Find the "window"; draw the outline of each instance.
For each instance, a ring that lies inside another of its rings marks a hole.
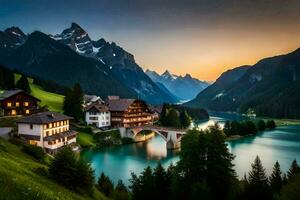
[[[29,102],[24,102],[24,106],[27,107],[29,106]]]
[[[49,123],[49,128],[52,128],[52,123]]]
[[[52,141],[48,141],[48,145],[52,145]]]
[[[25,114],[29,114],[31,112],[27,109],[26,108]]]
[[[30,124],[30,129],[33,129],[33,124]]]
[[[16,115],[16,110],[12,110],[11,113],[11,115]]]
[[[46,131],[46,135],[48,138],[49,134],[49,131]]]
[[[16,102],[16,107],[19,107],[20,106],[19,102]]]
[[[9,101],[7,104],[7,107],[11,107],[12,105],[11,101],[10,103]]]
[[[98,117],[89,117],[89,120],[98,120]]]

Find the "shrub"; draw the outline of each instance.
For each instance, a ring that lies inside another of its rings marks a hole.
[[[271,129],[275,129],[276,128],[276,124],[275,124],[274,120],[268,120],[266,125],[267,127],[267,128]]]
[[[22,151],[29,155],[30,155],[38,160],[42,160],[44,158],[45,154],[44,150],[40,147],[32,145],[27,144],[23,146]]]
[[[264,131],[266,128],[266,122],[265,124],[264,120],[259,120],[257,124],[258,130],[260,131]]]
[[[90,134],[93,134],[92,127],[88,126],[84,126],[86,127],[82,127],[77,130],[83,132]]]

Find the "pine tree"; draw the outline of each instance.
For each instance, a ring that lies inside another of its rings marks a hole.
[[[161,198],[163,199],[167,199],[168,197],[169,182],[168,182],[167,178],[167,174],[165,170],[161,164],[162,163],[158,163],[158,164],[154,171],[153,175],[154,177],[155,191],[153,191],[155,194],[155,198],[157,199]]]
[[[49,173],[50,177],[59,183],[73,190],[84,193],[91,193],[93,188],[94,180],[94,172],[89,164],[82,160],[78,159],[73,151],[68,147],[66,147],[58,152],[50,165],[49,169]]]
[[[71,89],[70,89],[65,92],[65,96],[64,100],[63,105],[64,114],[69,115],[73,117],[77,120],[79,120],[83,118],[83,92],[79,84],[75,84],[72,91]]]
[[[69,90],[66,90],[64,96],[65,94],[63,105],[64,114],[69,115],[71,115],[69,116],[73,115],[72,105],[73,103],[73,93],[71,89],[67,89]]]
[[[1,65],[0,66],[0,89],[9,90],[9,89],[13,89],[15,87],[14,76],[13,72],[10,70]]]
[[[160,116],[159,121],[162,126],[167,126],[166,118],[167,112],[167,106],[168,108],[167,104],[163,104],[162,109]]]
[[[106,196],[110,196],[112,194],[114,187],[112,182],[109,178],[108,176],[107,176],[102,172],[99,178],[97,184],[97,188],[98,186],[99,191],[103,192]]]
[[[254,162],[251,166],[252,168],[248,175],[248,183],[245,184],[245,188],[244,195],[243,199],[263,199],[265,200],[272,199],[272,193],[268,183],[268,179],[264,168],[262,165],[260,158],[257,155]]]
[[[234,155],[230,153],[225,142],[225,138],[217,122],[215,125],[210,127],[208,132],[206,133],[207,141],[207,152],[206,156],[207,162],[207,170],[206,174],[208,182],[208,185],[211,190],[212,196],[216,199],[230,199],[230,192],[233,191],[233,186],[236,179],[236,174],[233,168],[234,166],[232,162],[234,158]]]
[[[128,190],[127,188],[122,181],[123,180],[119,180],[115,188],[113,198],[111,199],[118,200],[128,200],[130,199]]]
[[[78,120],[82,119],[83,117],[83,95],[84,95],[82,90],[80,84],[79,85],[78,83],[74,85],[73,92],[73,117]]]
[[[268,184],[268,178],[267,178],[265,170],[262,165],[260,158],[257,155],[253,164],[251,164],[252,169],[249,173],[249,179],[248,177],[249,184],[253,184],[266,185]]]
[[[280,165],[277,160],[275,164],[276,165],[274,165],[272,173],[270,177],[270,184],[271,188],[274,193],[279,193],[281,188],[283,184],[282,173],[280,167]]]
[[[288,172],[287,173],[287,177],[289,182],[296,174],[300,173],[300,168],[296,160],[293,160],[293,161]]]
[[[189,127],[191,123],[191,119],[187,112],[186,111],[182,111],[181,113],[180,111],[180,116],[179,116],[182,129],[183,128],[187,128]]]
[[[31,91],[28,80],[26,76],[22,75],[20,79],[18,81],[16,85],[16,87],[28,93],[32,92]]]
[[[178,111],[172,108],[170,108],[167,114],[166,120],[168,125],[171,127],[180,128],[180,121]]]
[[[231,130],[231,122],[228,120],[227,120],[224,125],[224,126],[223,130],[226,136],[228,136],[232,135]]]

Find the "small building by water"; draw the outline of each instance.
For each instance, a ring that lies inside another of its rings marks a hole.
[[[56,153],[59,149],[63,147],[71,144],[76,143],[77,132],[69,129],[69,121],[74,118],[55,112],[48,111],[42,112],[28,116],[24,117],[17,121],[18,129],[18,136],[24,141],[29,144],[34,145],[41,147],[48,153]]]
[[[108,97],[107,102],[108,107],[111,113],[111,125],[115,127],[128,127],[137,126],[148,125],[153,124],[153,114],[150,110],[146,102],[138,99],[123,99],[116,96],[112,96],[114,97]]]

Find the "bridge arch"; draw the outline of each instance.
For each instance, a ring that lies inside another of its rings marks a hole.
[[[149,131],[153,132],[157,134],[161,137],[166,141],[166,145],[167,149],[171,149],[180,148],[181,140],[182,136],[186,133],[186,130],[182,129],[176,129],[167,127],[149,126],[141,126],[139,127],[134,127],[122,128],[124,129],[122,132],[120,128],[121,136],[124,137],[129,137],[135,139],[138,134],[143,131]]]

